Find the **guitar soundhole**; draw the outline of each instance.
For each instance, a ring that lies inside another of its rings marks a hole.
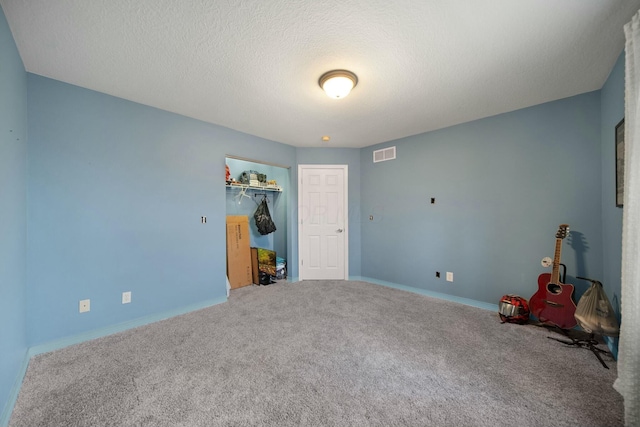
[[[557,295],[561,293],[562,291],[562,287],[557,284],[553,283],[549,283],[547,286],[547,290],[551,293],[555,295]]]

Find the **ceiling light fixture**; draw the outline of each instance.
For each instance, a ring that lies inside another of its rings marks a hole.
[[[339,99],[346,97],[357,84],[358,80],[357,76],[352,72],[345,70],[332,70],[322,75],[319,80],[319,84],[329,97]]]

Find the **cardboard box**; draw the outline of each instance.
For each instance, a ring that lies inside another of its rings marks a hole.
[[[227,245],[227,275],[231,289],[233,289],[252,284],[252,277],[251,258],[249,229],[248,216],[226,216],[226,225],[227,231],[226,235]]]

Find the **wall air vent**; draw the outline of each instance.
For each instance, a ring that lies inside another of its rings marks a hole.
[[[373,154],[373,162],[375,163],[390,160],[396,159],[396,147],[394,146],[374,151]]]

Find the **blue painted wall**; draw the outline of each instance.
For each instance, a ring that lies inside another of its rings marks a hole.
[[[0,7],[0,425],[7,416],[12,406],[12,388],[19,379],[19,371],[27,352],[26,317],[26,165],[27,146],[26,73],[3,12]]]
[[[601,140],[599,91],[365,149],[294,148],[29,74],[30,170],[29,222],[36,230],[30,236],[29,264],[33,274],[28,283],[36,301],[29,325],[31,344],[38,343],[221,295],[223,284],[215,274],[224,275],[224,215],[235,214],[220,183],[226,154],[290,166],[291,186],[284,197],[287,235],[286,248],[290,277],[297,277],[297,164],[349,164],[350,252],[350,273],[492,303],[505,293],[534,294],[536,277],[541,273],[540,258],[553,255],[554,234],[560,222],[569,222],[573,233],[564,246],[564,259],[579,296],[587,287],[572,278],[577,275],[603,275],[600,193]],[[399,159],[374,165],[371,160],[373,149],[396,144]],[[92,298],[92,312],[82,318],[77,312],[77,299]],[[454,271],[454,285],[434,278],[435,271]],[[121,306],[120,292],[132,289],[135,305]],[[201,215],[208,215],[208,225],[199,224]],[[188,287],[176,286],[186,276]],[[429,197],[436,197],[436,205],[429,205]],[[155,264],[174,266],[157,269]]]
[[[544,256],[553,256],[556,231],[560,223],[569,223],[572,233],[564,242],[562,260],[568,267],[567,283],[576,284],[576,298],[588,287],[574,276],[603,277],[602,254],[600,93],[597,91],[363,149],[361,153],[361,192],[363,216],[374,215],[374,221],[362,221],[362,276],[496,304],[502,294],[513,293],[528,298],[537,290],[537,276],[545,271],[539,263]],[[372,164],[372,150],[397,145],[397,160]],[[444,281],[446,271],[454,272],[454,283]],[[435,278],[435,271],[442,272],[442,278]],[[436,204],[430,204],[430,197],[436,198]]]
[[[595,278],[602,281],[603,286],[619,317],[620,313],[621,269],[622,235],[622,208],[615,207],[615,127],[624,116],[624,92],[625,60],[623,52],[618,59],[601,91],[601,159],[602,183],[603,274],[602,278]]]
[[[28,192],[28,293],[30,300],[27,325],[30,345],[34,345],[168,310],[226,296],[225,191],[223,178],[226,154],[262,159],[272,163],[294,164],[295,148],[34,75],[28,74],[29,161]],[[91,298],[91,312],[78,314],[78,300]],[[121,305],[122,291],[132,291],[132,304]],[[207,224],[201,224],[200,216],[208,216]]]

